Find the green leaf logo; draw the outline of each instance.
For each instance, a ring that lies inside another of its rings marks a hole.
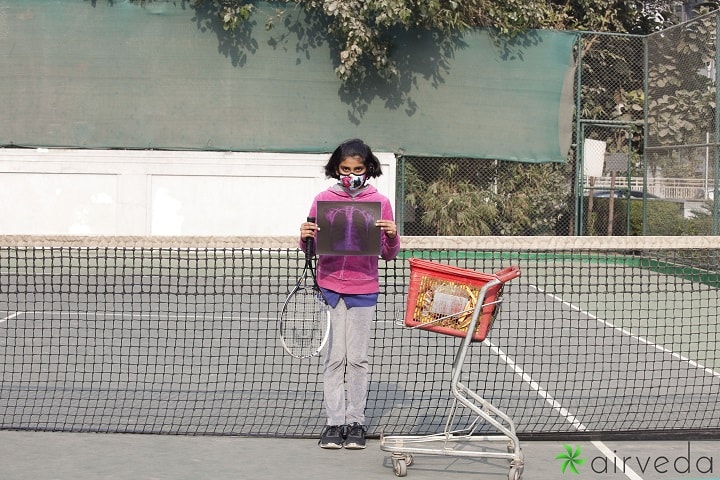
[[[586,460],[580,457],[581,453],[581,449],[579,445],[574,451],[570,445],[564,445],[565,451],[564,453],[558,454],[555,458],[563,461],[561,466],[561,470],[563,474],[565,473],[568,468],[575,474],[580,474],[576,466],[583,464]]]

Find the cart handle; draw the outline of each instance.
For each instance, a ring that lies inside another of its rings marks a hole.
[[[518,266],[513,265],[502,269],[494,273],[494,275],[501,283],[505,283],[518,277],[522,274]]]

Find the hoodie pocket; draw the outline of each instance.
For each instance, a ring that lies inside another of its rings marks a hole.
[[[367,282],[373,280],[377,277],[377,258],[370,256],[324,256],[318,264],[318,276],[331,277],[339,281],[346,282]]]

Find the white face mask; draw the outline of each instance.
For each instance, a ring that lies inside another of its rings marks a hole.
[[[358,190],[364,187],[366,183],[367,178],[366,174],[357,175],[355,174],[350,174],[346,175],[340,175],[340,184],[345,187],[352,191]]]

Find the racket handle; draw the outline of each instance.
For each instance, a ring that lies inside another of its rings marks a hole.
[[[305,254],[309,256],[312,256],[314,252],[314,242],[312,237],[311,237],[304,239],[305,250]],[[316,219],[317,218],[313,217],[308,216],[307,218],[307,222],[315,223]]]

